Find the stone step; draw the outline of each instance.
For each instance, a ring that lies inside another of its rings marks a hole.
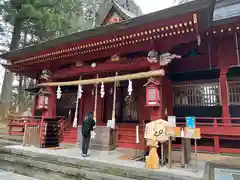
[[[13,141],[21,143],[23,140],[23,136],[21,135],[0,135],[0,139],[5,140]]]
[[[65,179],[73,180],[77,179],[92,180],[135,180],[131,178],[127,178],[110,174],[107,174],[99,172],[95,172],[91,169],[87,168],[81,168],[67,166],[63,164],[61,165],[52,163],[30,160],[28,160],[22,157],[14,157],[9,155],[5,155],[4,158],[1,154],[0,157],[1,160],[0,165],[0,169],[6,170],[8,171],[12,171],[19,174],[43,180],[67,180]]]
[[[12,145],[19,145],[20,143],[13,141],[6,140],[0,139],[0,147],[2,147]]]
[[[76,143],[68,143],[62,142],[64,143],[60,143],[60,147],[64,148],[64,149],[76,147]]]
[[[104,162],[88,160],[87,159],[59,156],[51,154],[45,153],[39,153],[28,150],[28,151],[21,149],[13,149],[4,147],[6,148],[0,148],[0,169],[11,171],[24,175],[44,180],[64,180],[68,179],[73,180],[77,179],[90,180],[134,180],[132,179],[144,180],[202,180],[202,178],[198,178],[186,176],[182,176],[169,173],[168,172],[152,171],[141,168],[130,167],[116,164],[112,164]]]

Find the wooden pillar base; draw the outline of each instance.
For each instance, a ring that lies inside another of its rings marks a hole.
[[[219,136],[214,136],[214,150],[216,154],[219,154],[220,153],[219,146],[220,146],[219,143],[220,139],[219,141]]]
[[[225,68],[221,68],[220,75],[220,92],[222,103],[222,116],[224,125],[229,125],[231,124],[229,108],[229,104],[228,99],[229,99],[227,79],[228,68],[227,67]]]

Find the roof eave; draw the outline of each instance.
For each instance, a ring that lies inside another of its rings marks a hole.
[[[215,27],[213,26],[218,26],[227,24],[240,23],[240,16],[236,16],[238,17],[232,17],[218,20],[214,21],[213,22],[212,26]]]
[[[189,13],[196,12],[200,12],[201,29],[206,29],[211,26],[212,22],[212,15],[215,3],[215,0],[200,0],[194,1],[178,6],[159,11],[149,14],[137,17],[118,23],[100,27],[79,32],[69,35],[48,41],[38,44],[21,49],[16,50],[0,55],[1,58],[9,60],[15,57],[21,56],[22,54],[44,50],[55,47],[60,44],[64,44],[78,42],[82,40],[86,40],[86,39],[103,35],[115,32],[121,30],[121,31],[130,28],[158,21],[165,20],[169,18],[183,15]],[[205,20],[204,18],[207,14],[207,18]]]

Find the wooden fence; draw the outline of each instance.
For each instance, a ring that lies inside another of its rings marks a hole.
[[[26,146],[31,146],[40,147],[39,144],[39,136],[40,126],[38,125],[25,125],[25,129],[23,139],[23,145]]]

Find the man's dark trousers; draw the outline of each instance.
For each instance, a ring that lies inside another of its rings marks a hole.
[[[82,139],[82,153],[85,155],[87,155],[88,150],[91,136],[89,133],[89,135],[85,135],[85,137],[83,134]]]

